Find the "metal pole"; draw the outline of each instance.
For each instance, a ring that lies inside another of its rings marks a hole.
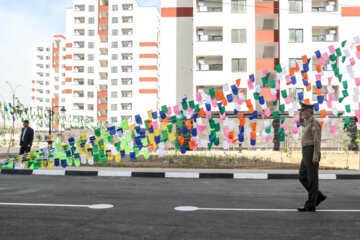
[[[52,132],[52,126],[51,128],[52,120],[52,107],[49,111],[49,130],[48,145],[49,149],[53,148],[52,147],[52,134],[51,136]]]

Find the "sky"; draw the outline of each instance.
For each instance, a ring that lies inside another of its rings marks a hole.
[[[19,85],[15,93],[22,103],[28,106],[31,96],[31,82],[32,50],[34,45],[38,42],[46,42],[52,40],[52,36],[58,34],[65,35],[65,13],[67,8],[72,6],[72,0],[0,0],[0,14],[2,21],[0,21],[0,94],[7,102],[12,98],[12,92],[10,86],[6,85],[6,81],[10,82],[14,88]],[[140,6],[156,6],[160,9],[160,0],[137,0]]]

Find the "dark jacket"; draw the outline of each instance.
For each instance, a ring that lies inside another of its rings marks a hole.
[[[25,128],[22,128],[21,134],[20,137],[20,146],[23,147],[27,147],[29,144],[32,145],[34,136],[34,131],[31,127],[27,127],[29,128],[27,129],[24,137],[24,141],[22,141],[22,138],[23,132]]]

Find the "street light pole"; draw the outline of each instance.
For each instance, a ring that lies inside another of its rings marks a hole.
[[[5,116],[6,118],[5,111],[5,107],[3,110],[3,121],[4,119],[3,124],[3,130],[4,132],[6,127],[5,126]],[[2,106],[4,106],[4,102],[5,102],[3,97],[1,94],[0,96],[2,99]]]
[[[13,116],[15,113],[15,92],[18,87],[20,87],[20,85],[17,85],[14,89],[13,86],[7,81],[5,82],[9,85],[12,90],[13,107]],[[15,122],[13,118],[12,129],[12,131],[11,138],[9,142],[9,146],[8,148],[7,155],[9,156],[10,149],[11,145],[11,142],[14,141],[14,131],[15,125],[14,127]]]

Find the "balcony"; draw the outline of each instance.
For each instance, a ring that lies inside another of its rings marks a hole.
[[[256,31],[271,30],[278,30],[278,18],[277,14],[261,14],[255,16],[255,22],[256,24],[255,29]]]
[[[74,66],[74,73],[84,73],[84,67],[80,67]]]
[[[214,41],[221,41],[223,40],[223,36],[222,27],[197,27],[196,32],[197,30],[197,41],[205,42]]]
[[[275,69],[275,66],[279,64],[279,60],[277,59],[256,59],[256,71],[268,70],[271,71]]]
[[[313,26],[312,29],[312,41],[315,42],[337,42],[338,40],[338,27],[336,26]]]
[[[130,78],[122,78],[121,81],[122,85],[132,85],[132,79]]]
[[[74,8],[75,11],[79,12],[80,10],[80,12],[85,11],[85,5],[75,5]]]
[[[108,24],[108,18],[99,18],[99,24]]]
[[[84,84],[84,79],[74,79],[73,84],[79,86],[85,85]]]
[[[122,47],[124,47],[128,48],[133,47],[133,45],[132,41],[122,41]]]
[[[196,11],[201,12],[222,12],[222,0],[215,0],[211,2],[201,1],[202,0],[197,0],[196,3]]]
[[[133,35],[133,30],[131,29],[123,29],[122,31],[122,35]]]
[[[84,60],[85,59],[84,54],[74,54],[74,60],[80,61],[78,60]]]
[[[338,10],[338,0],[325,1],[321,0],[312,0],[312,12],[337,12]]]
[[[122,60],[132,60],[132,54],[122,54]]]
[[[133,17],[129,16],[126,16],[122,17],[122,22],[125,23],[132,23],[133,21]]]
[[[133,5],[131,4],[122,4],[122,10],[125,11],[129,11],[133,10]]]
[[[74,43],[73,47],[76,48],[84,48],[85,46],[84,42],[74,42]]]
[[[279,40],[279,34],[278,30],[264,30],[262,31],[256,31],[256,42],[278,42]]]
[[[131,98],[132,96],[132,91],[121,91],[121,97],[126,98]]]
[[[85,31],[82,29],[80,30],[79,28],[78,30],[74,30],[74,36],[84,36],[85,35]]]
[[[223,69],[223,57],[221,56],[197,56],[196,59],[197,71],[222,71]]]
[[[265,2],[255,2],[255,14],[277,14],[279,11],[279,3],[276,1],[267,1]]]
[[[74,103],[73,106],[73,110],[84,110],[84,104],[82,103]]]
[[[107,91],[99,91],[98,94],[99,97],[107,97],[108,95]]]
[[[132,104],[130,103],[122,103],[121,106],[121,110],[132,110]]]
[[[74,24],[84,24],[85,22],[85,18],[83,17],[75,17],[74,20]]]
[[[108,36],[108,30],[99,30],[99,32],[98,32],[100,36]]]
[[[132,66],[123,66],[121,67],[122,71],[123,72],[132,72]]]
[[[101,110],[107,110],[107,104],[98,104],[98,109]]]

